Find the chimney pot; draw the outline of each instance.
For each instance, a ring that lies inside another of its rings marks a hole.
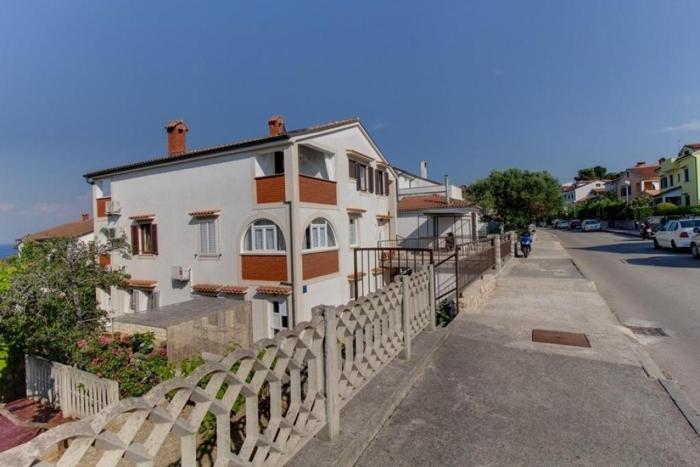
[[[173,157],[186,153],[186,136],[189,130],[189,129],[185,122],[181,120],[173,120],[165,126],[168,138],[168,156]]]
[[[283,117],[279,115],[276,115],[269,118],[268,123],[269,132],[269,136],[278,136],[286,132],[285,122]]]
[[[90,216],[89,213],[82,213],[81,215],[81,219],[82,221],[86,221],[90,220]]]
[[[427,178],[427,161],[423,160],[421,161],[420,162],[420,176],[423,178]]]
[[[638,161],[636,164],[637,167],[642,166],[643,166],[647,163],[644,161]]]

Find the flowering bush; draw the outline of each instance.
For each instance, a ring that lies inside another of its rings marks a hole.
[[[96,338],[84,339],[77,342],[77,350],[75,360],[76,365],[80,368],[101,377],[112,379],[119,383],[121,397],[141,396],[153,387],[163,381],[174,376],[174,368],[168,363],[164,346],[156,347],[153,333],[144,333],[131,336],[123,335],[102,335]]]

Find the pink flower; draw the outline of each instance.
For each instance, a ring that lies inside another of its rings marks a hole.
[[[91,365],[96,366],[98,365],[100,361],[99,360],[96,356],[95,358],[92,358],[90,362]]]
[[[111,337],[110,337],[106,335],[102,335],[101,337],[100,335],[99,341],[100,345],[105,346],[109,345],[112,341]]]
[[[77,347],[80,349],[84,348],[87,345],[87,341],[84,339],[82,339],[77,342]]]

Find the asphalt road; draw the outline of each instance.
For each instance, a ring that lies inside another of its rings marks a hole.
[[[696,408],[700,409],[700,261],[692,258],[688,252],[677,253],[664,250],[654,250],[650,241],[643,241],[634,237],[604,232],[555,231],[557,236],[585,275],[595,282],[600,292],[623,325],[662,327],[669,337],[649,337],[643,336],[638,338],[667,376],[678,381],[687,396]]]

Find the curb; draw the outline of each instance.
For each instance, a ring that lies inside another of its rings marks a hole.
[[[682,390],[675,381],[664,379],[658,379],[658,381],[696,433],[700,436],[700,414],[688,400]]]

